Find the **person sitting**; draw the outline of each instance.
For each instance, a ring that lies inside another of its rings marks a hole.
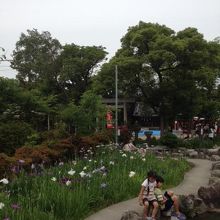
[[[165,191],[164,195],[161,190],[162,184],[164,183],[164,179],[160,176],[157,176],[156,179],[156,186],[154,192],[155,195],[158,202],[159,203],[162,214],[172,209],[170,208],[174,207],[175,212],[171,214],[173,215],[171,216],[175,216],[177,219],[181,220],[185,220],[186,219],[185,215],[180,212],[179,209],[179,202],[178,198],[174,193],[173,191]]]
[[[129,152],[137,152],[141,154],[143,156],[145,156],[146,152],[146,149],[142,148],[138,148],[132,143],[132,139],[128,142],[130,143],[128,143],[123,146],[123,150]]]
[[[126,151],[133,152],[134,151],[138,151],[138,148],[134,146],[134,143],[133,145],[132,140],[130,140],[129,143],[128,143],[123,146],[123,150]]]
[[[150,205],[154,206],[153,207],[152,216],[152,220],[155,220],[158,209],[159,206],[155,195],[154,194],[154,189],[156,186],[156,172],[152,171],[149,171],[147,175],[147,177],[144,181],[141,186],[141,189],[139,195],[139,203],[141,206],[144,205],[144,219],[147,219],[148,217],[148,210]]]

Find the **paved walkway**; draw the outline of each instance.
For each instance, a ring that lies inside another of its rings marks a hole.
[[[187,161],[191,162],[195,165],[190,171],[185,174],[184,179],[178,186],[171,189],[169,190],[173,190],[176,194],[186,194],[197,193],[198,190],[200,186],[204,186],[208,185],[208,184],[212,162],[208,160],[196,159],[190,159]],[[130,200],[118,203],[101,210],[85,219],[86,220],[120,220],[121,217],[124,212],[128,210],[134,210],[140,213],[143,209],[143,207],[139,206],[138,203],[138,198],[135,198]]]

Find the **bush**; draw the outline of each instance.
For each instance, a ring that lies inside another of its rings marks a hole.
[[[25,146],[33,146],[41,143],[42,141],[42,140],[39,133],[35,132],[32,133],[32,134],[27,137],[27,141],[25,142]]]
[[[108,144],[113,141],[114,141],[114,137],[113,130],[110,129],[109,131],[109,129],[107,130],[108,129],[101,131],[94,134],[93,136],[94,140],[95,138],[98,144],[101,144],[99,143],[104,144]]]
[[[11,157],[9,157],[5,154],[4,153],[0,153],[0,178],[5,177],[3,176],[7,176],[7,173],[9,173],[11,165],[14,163],[15,163],[15,159]]]
[[[213,140],[211,140],[207,138],[207,139],[194,138],[192,139],[187,141],[187,145],[185,145],[189,148],[211,148],[215,145],[214,144]]]
[[[43,142],[50,144],[51,142],[54,143],[59,140],[67,137],[68,135],[68,134],[63,127],[59,127],[61,128],[57,128],[52,130],[46,131],[41,133],[40,138],[41,138]]]
[[[0,152],[3,152],[7,154],[11,154],[14,153],[17,148],[22,146],[27,141],[27,137],[31,134],[32,131],[31,126],[24,122],[20,122],[16,121],[17,122],[12,121],[14,122],[10,122],[3,124],[2,122],[0,125]]]
[[[177,136],[171,133],[168,133],[166,134],[160,138],[160,142],[161,144],[166,146],[170,148],[174,148],[177,147],[178,143],[178,139]]]
[[[151,141],[151,145],[156,146],[159,144],[159,140],[156,139],[156,137],[152,137]]]
[[[128,143],[130,140],[132,136],[132,133],[130,131],[123,129],[125,130],[121,130],[119,138],[119,142],[123,144],[123,145]]]
[[[49,163],[51,163],[55,161],[60,157],[62,156],[59,152],[53,149],[51,149],[45,146],[29,147],[25,147],[22,147],[16,150],[14,157],[17,160],[24,160],[25,165],[29,165],[32,163],[40,163],[43,161]]]

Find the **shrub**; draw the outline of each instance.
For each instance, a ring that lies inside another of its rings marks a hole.
[[[28,124],[24,122],[20,122],[16,121],[17,122],[12,121],[4,124],[2,122],[0,125],[0,152],[3,152],[7,154],[11,154],[14,153],[17,148],[22,146],[27,141],[27,137],[31,134],[32,129],[31,128]]]
[[[108,144],[115,139],[114,138],[113,130],[105,129],[107,130],[103,130],[94,134],[93,137],[97,142],[98,143],[104,144]]]
[[[68,132],[66,130],[66,125],[63,123],[56,123],[55,126],[55,128],[48,131],[45,131],[41,133],[41,135],[42,141],[46,141],[57,140],[62,139],[68,137]]]
[[[151,141],[151,145],[156,146],[159,144],[159,140],[156,139],[156,137],[152,137]]]
[[[29,165],[32,163],[41,163],[42,161],[50,163],[56,160],[61,156],[59,152],[54,149],[51,149],[45,146],[28,147],[24,146],[16,150],[14,157],[18,160],[21,159],[25,161],[25,164],[23,165]]]
[[[211,148],[215,145],[214,144],[213,140],[207,139],[194,138],[192,139],[187,141],[187,145],[186,146],[190,148]]]
[[[160,142],[161,144],[171,148],[173,148],[177,147],[178,143],[178,139],[177,136],[171,133],[168,133],[166,134],[160,138]]]
[[[6,175],[10,170],[11,165],[15,163],[15,159],[12,157],[10,157],[3,153],[0,153],[0,177],[2,177]]]
[[[42,141],[41,137],[40,137],[39,133],[35,132],[32,133],[32,134],[27,137],[27,141],[25,142],[25,146],[33,146],[41,143]]]

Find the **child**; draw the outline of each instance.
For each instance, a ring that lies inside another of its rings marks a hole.
[[[153,207],[152,216],[152,220],[153,220],[157,219],[155,217],[157,213],[158,207],[159,206],[157,200],[156,201],[156,197],[154,194],[154,189],[156,186],[156,172],[152,171],[149,171],[147,175],[147,180],[146,178],[142,184],[142,186],[139,195],[139,203],[140,205],[144,205],[144,218],[147,218],[148,216],[148,211],[149,205],[152,205]]]
[[[156,187],[154,191],[155,195],[160,206],[162,212],[166,212],[169,211],[174,205],[175,213],[171,215],[174,216],[178,219],[181,220],[185,220],[186,218],[184,214],[180,213],[179,208],[179,204],[177,196],[171,191],[167,191],[163,194],[161,190],[162,184],[164,183],[164,179],[160,176],[157,176],[156,179],[156,183],[157,183]]]

